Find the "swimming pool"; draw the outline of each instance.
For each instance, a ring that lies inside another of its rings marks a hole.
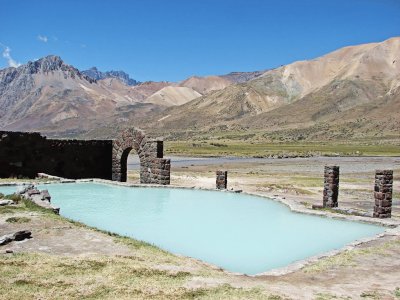
[[[282,204],[265,198],[241,194],[187,189],[127,187],[93,183],[71,183],[39,186],[40,189],[48,189],[52,197],[52,203],[60,208],[61,215],[97,228],[128,236],[151,243],[171,252],[200,259],[230,271],[248,274],[255,274],[281,267],[317,254],[340,248],[354,240],[374,235],[383,232],[385,228],[369,224],[333,219],[291,212],[289,208]]]

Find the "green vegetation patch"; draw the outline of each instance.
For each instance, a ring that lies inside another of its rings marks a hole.
[[[361,298],[370,299],[381,299],[381,298],[380,294],[376,291],[364,291],[366,292],[362,292],[360,295]]]
[[[20,202],[24,200],[24,198],[20,195],[14,193],[14,194],[7,195],[3,196],[4,199],[8,199],[13,201],[16,205],[17,204]]]
[[[16,201],[17,205],[0,206],[0,215],[3,214],[14,214],[14,213],[27,211],[32,212],[32,211],[41,213],[51,218],[55,218],[58,217],[52,210],[44,208],[38,205],[31,201],[20,196],[15,196],[15,194],[11,195],[4,196],[8,199],[12,199],[15,203],[14,199],[18,200]]]
[[[397,287],[394,292],[395,297],[400,299],[400,287]]]
[[[174,155],[216,156],[262,157],[274,157],[278,158],[285,157],[329,156],[400,156],[400,148],[398,145],[388,144],[382,145],[362,142],[344,143],[316,142],[269,142],[258,139],[251,140],[237,138],[231,139],[216,135],[203,138],[168,141],[165,142],[165,152]]]
[[[318,293],[314,299],[317,300],[343,300],[352,299],[349,297],[343,297],[331,294],[332,293]]]
[[[27,223],[31,221],[31,219],[26,217],[11,217],[6,219],[6,222],[11,223]]]

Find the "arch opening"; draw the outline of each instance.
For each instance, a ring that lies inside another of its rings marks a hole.
[[[129,128],[122,132],[117,139],[113,140],[112,161],[112,180],[126,182],[128,178],[127,170],[129,154],[133,148],[139,157],[140,171],[140,183],[165,184],[170,184],[170,159],[163,159],[163,141],[158,139],[148,139],[145,135],[143,131],[133,128]]]
[[[128,174],[128,167],[127,169],[128,161],[128,156],[132,149],[132,147],[129,147],[124,150],[121,156],[120,162],[121,168],[121,182],[127,182]]]

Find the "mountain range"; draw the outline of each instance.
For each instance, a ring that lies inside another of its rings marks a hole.
[[[0,127],[4,130],[38,130],[50,136],[79,136],[102,137],[113,135],[120,128],[134,125],[159,134],[180,133],[183,137],[185,133],[241,130],[263,132],[265,137],[273,139],[283,135],[295,140],[304,139],[314,140],[378,138],[384,137],[398,139],[400,130],[400,37],[395,37],[382,42],[345,47],[313,60],[295,62],[275,69],[251,72],[233,72],[222,76],[191,77],[179,82],[137,82],[122,71],[101,72],[95,67],[83,72],[65,63],[59,56],[49,56],[16,68],[7,68],[0,70]]]
[[[400,129],[400,38],[396,37],[380,43],[373,43],[347,47],[338,50],[321,57],[307,61],[300,61],[264,72],[261,76],[243,83],[231,85],[223,89],[211,92],[183,105],[169,108],[155,115],[152,122],[147,123],[150,128],[159,128],[163,131],[211,131],[215,128],[222,128],[227,131],[237,129],[265,131],[265,136],[273,137],[277,133],[286,133],[280,136],[291,135],[293,140],[304,139],[314,140],[364,138],[399,137]]]

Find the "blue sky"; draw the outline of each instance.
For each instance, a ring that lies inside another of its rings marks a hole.
[[[344,46],[381,41],[394,36],[400,36],[400,0],[309,0],[299,1],[237,0],[124,0],[58,0],[46,1],[0,0],[0,55],[0,69],[12,64],[24,63],[51,54],[59,55],[68,63],[80,69],[96,66],[101,70],[124,70],[133,78],[141,81],[152,80],[162,80],[177,81],[193,75],[223,74],[233,71],[250,71],[272,68],[298,60],[311,59]]]

